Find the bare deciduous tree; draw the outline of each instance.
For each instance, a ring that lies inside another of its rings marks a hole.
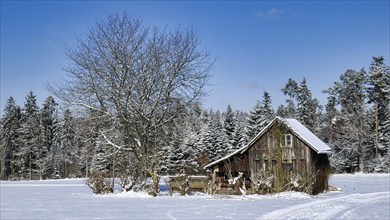
[[[112,15],[90,27],[89,31],[85,36],[78,38],[75,46],[67,49],[66,54],[70,61],[69,65],[65,70],[69,74],[69,78],[55,85],[48,85],[49,89],[57,96],[68,103],[99,111],[109,116],[119,125],[122,132],[126,149],[131,151],[138,162],[138,167],[143,178],[151,176],[154,181],[158,181],[159,162],[161,155],[160,149],[166,138],[167,131],[177,117],[182,115],[194,103],[199,101],[205,94],[205,87],[210,77],[210,70],[214,62],[209,53],[200,48],[200,40],[198,32],[191,27],[187,28],[178,28],[173,31],[144,25],[140,19],[133,18],[124,13]]]

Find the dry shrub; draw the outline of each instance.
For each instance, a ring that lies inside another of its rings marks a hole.
[[[262,194],[270,193],[271,192],[274,179],[274,176],[268,172],[260,172],[252,182],[254,186],[255,192],[255,193]]]
[[[101,173],[91,173],[90,177],[87,179],[86,183],[92,190],[94,194],[104,194],[113,193],[113,185],[112,185],[110,180],[104,177],[105,176]]]

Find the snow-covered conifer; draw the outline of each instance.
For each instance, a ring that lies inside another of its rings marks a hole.
[[[263,96],[262,102],[257,101],[256,105],[254,106],[253,110],[251,110],[248,117],[247,122],[246,132],[247,142],[254,138],[274,117],[275,115],[274,111],[272,107],[271,98],[268,92],[264,91]]]
[[[259,101],[257,101],[256,104],[252,110],[251,110],[247,119],[246,136],[247,140],[246,141],[248,142],[255,137],[260,130],[260,126],[262,117],[261,105]]]
[[[234,136],[235,145],[235,149],[238,149],[244,146],[247,142],[246,133],[245,135],[246,131],[245,129],[247,126],[247,117],[248,119],[247,113],[245,113],[241,111],[236,111],[235,116],[236,120],[236,124]]]
[[[340,113],[338,117],[331,122],[335,124],[333,130],[334,131],[335,139],[333,146],[334,153],[331,158],[331,161],[338,171],[345,172],[363,171],[367,149],[365,147],[367,128],[367,110],[365,109],[364,80],[366,74],[364,70],[358,71],[349,69],[344,74],[340,76],[340,82],[335,82],[334,86],[327,91],[336,98],[339,105],[340,103]]]
[[[261,118],[259,126],[259,132],[275,117],[275,114],[272,105],[271,97],[269,93],[265,91],[264,90],[263,97],[261,104]]]
[[[72,114],[69,109],[66,109],[63,114],[63,122],[61,132],[62,132],[61,139],[61,153],[63,158],[64,172],[64,176],[68,178],[71,171],[71,167],[75,165],[73,164],[75,161],[74,159],[76,151],[75,140],[75,127],[74,120]]]
[[[37,162],[39,163],[40,172],[44,178],[51,175],[53,171],[52,168],[53,168],[52,161],[49,157],[50,152],[53,144],[53,136],[54,124],[57,119],[57,112],[56,108],[58,104],[57,104],[52,96],[46,98],[43,104],[40,115],[41,123],[40,121],[41,131],[41,136],[40,140],[42,141],[40,151],[40,158]]]
[[[223,125],[224,131],[226,135],[227,141],[226,145],[227,145],[228,150],[234,149],[236,144],[235,137],[236,122],[235,119],[233,111],[230,105],[229,104],[226,111],[224,114],[224,120]]]
[[[304,124],[307,128],[313,132],[315,132],[318,125],[319,115],[318,116],[319,103],[317,99],[313,99],[311,91],[308,89],[306,80],[304,77],[298,88],[296,92],[297,96],[297,120]]]
[[[20,107],[16,103],[12,96],[7,99],[7,102],[4,109],[4,114],[1,121],[1,143],[0,150],[1,148],[0,157],[1,162],[0,169],[1,167],[0,174],[0,179],[6,179],[13,178],[15,174],[14,159],[14,153],[19,149],[15,140],[18,138],[18,130],[20,126],[21,112]]]
[[[41,130],[40,127],[39,108],[36,102],[36,96],[31,92],[26,96],[26,100],[25,102],[21,120],[21,125],[18,131],[18,138],[17,140],[18,148],[15,152],[15,157],[14,162],[20,178],[24,178],[31,179],[40,177],[39,169],[37,166],[37,162],[40,158],[40,151],[42,147],[42,143],[40,139],[41,135],[40,134]]]
[[[294,118],[296,109],[295,110],[294,99],[295,99],[297,95],[298,85],[296,81],[290,78],[289,78],[287,83],[283,89],[282,87],[282,90],[283,94],[288,96],[289,98],[290,99],[286,100],[287,104],[286,109],[287,115],[283,117],[285,117]]]
[[[375,114],[375,143],[376,155],[386,155],[390,146],[390,67],[385,64],[382,56],[377,57],[373,57],[369,73],[367,79],[367,86],[368,102],[374,104]]]

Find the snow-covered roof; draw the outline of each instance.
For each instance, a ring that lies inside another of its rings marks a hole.
[[[294,133],[303,141],[319,154],[328,153],[331,151],[330,147],[321,140],[314,134],[297,120],[295,119],[282,119],[292,131]]]
[[[275,117],[264,129],[257,134],[255,138],[252,139],[248,144],[241,148],[228,155],[205,166],[204,169],[208,168],[237,154],[242,154],[248,149],[277,121],[283,122],[294,134],[304,142],[311,148],[319,154],[330,153],[330,147],[321,140],[314,134],[297,120],[295,119],[284,119],[280,117]]]
[[[229,154],[224,157],[222,157],[222,158],[215,161],[205,166],[204,169],[206,169],[214,165],[219,163],[220,162],[225,160],[241,152],[246,146],[243,147],[235,151],[234,152]]]

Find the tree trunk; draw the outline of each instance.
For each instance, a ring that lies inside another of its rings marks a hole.
[[[375,149],[375,155],[377,158],[378,154],[378,150],[379,138],[379,123],[378,112],[379,111],[378,108],[379,101],[377,96],[376,98],[376,109],[375,113],[376,121],[376,134]]]
[[[86,168],[85,173],[85,177],[88,178],[88,158],[86,161]]]
[[[67,178],[67,163],[64,159],[64,167],[63,165],[64,169],[64,178]]]
[[[359,155],[359,171],[362,172],[363,172],[364,168],[364,154],[365,156],[364,150],[364,146],[362,142],[363,130],[363,124],[362,120],[363,116],[360,116],[359,123],[359,128],[360,126],[359,133],[359,137],[358,135],[359,141],[359,149],[358,147]]]
[[[331,121],[330,132],[330,136],[331,134],[330,139],[330,143],[333,144],[333,125]]]
[[[116,159],[116,155],[114,152],[113,158],[112,173],[112,189],[114,189],[115,179],[115,165]]]
[[[29,155],[29,175],[31,181],[32,179],[32,166],[31,153]]]
[[[160,176],[155,172],[151,172],[153,171],[148,170],[148,172],[151,177],[153,182],[151,195],[156,196],[158,195],[159,191],[159,184]]]

